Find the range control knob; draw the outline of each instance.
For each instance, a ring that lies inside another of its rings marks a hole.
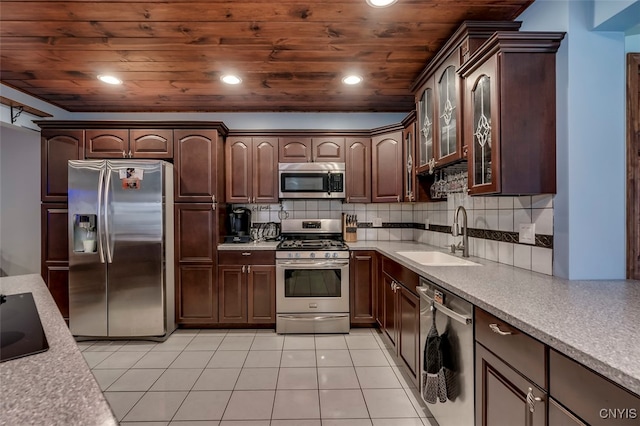
[[[298,258],[300,258],[300,253],[295,253],[295,257]]]
[[[330,258],[330,253],[326,252],[328,253],[325,253],[324,257],[326,258]]]
[[[338,257],[338,253],[336,252],[334,252],[332,256],[335,258]]]
[[[289,258],[293,257],[292,256],[292,253],[288,253],[287,256]]]
[[[315,258],[316,254],[312,252],[310,254],[310,258]]]

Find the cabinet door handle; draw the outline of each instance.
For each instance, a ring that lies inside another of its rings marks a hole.
[[[400,202],[400,195],[397,195],[397,202]]]
[[[245,265],[242,265],[241,272],[244,273],[245,273],[246,268]]]
[[[502,331],[499,326],[498,324],[494,323],[490,324],[489,325],[490,329],[495,333],[503,336],[507,335],[511,335],[514,334],[510,331]]]
[[[128,158],[132,158],[132,152],[130,149],[128,153]]]
[[[242,256],[250,256],[251,254],[251,252],[242,252]]]
[[[122,152],[122,157],[125,158],[126,158],[126,152],[124,149]]]
[[[353,251],[352,253],[351,251],[350,256],[353,260],[354,256]]]
[[[212,210],[216,210],[216,206],[217,204],[216,200],[215,195],[213,195],[211,196],[212,202]]]
[[[530,386],[528,389],[527,398],[527,402],[529,409],[530,413],[534,413],[535,411],[535,404],[536,402],[540,402],[543,400],[539,397],[535,397],[533,394],[533,390]]]
[[[247,273],[251,273],[251,267],[249,264],[247,267]]]

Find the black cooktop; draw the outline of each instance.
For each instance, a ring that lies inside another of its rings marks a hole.
[[[0,362],[6,361],[46,351],[49,347],[33,297],[32,293],[22,293],[11,295],[0,295],[0,340]]]

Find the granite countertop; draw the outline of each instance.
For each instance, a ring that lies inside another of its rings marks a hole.
[[[48,351],[0,363],[0,424],[5,425],[51,424],[66,425],[118,425],[116,420],[96,381],[42,279],[38,274],[0,278],[0,294],[32,293],[50,347]]]
[[[279,243],[279,241],[265,241],[257,242],[253,242],[245,243],[224,243],[218,245],[218,250],[229,251],[235,251],[258,250],[274,250]]]
[[[424,266],[398,254],[399,251],[422,250],[446,251],[445,249],[414,242],[365,241],[348,244],[351,250],[375,250],[396,261],[413,271],[527,333],[553,348],[639,395],[640,391],[640,287],[640,281],[630,280],[567,280],[477,258],[468,258],[483,266]]]

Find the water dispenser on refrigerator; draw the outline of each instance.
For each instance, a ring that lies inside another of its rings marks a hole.
[[[73,246],[75,252],[79,252],[92,253],[96,251],[96,214],[74,214],[73,237]]]

